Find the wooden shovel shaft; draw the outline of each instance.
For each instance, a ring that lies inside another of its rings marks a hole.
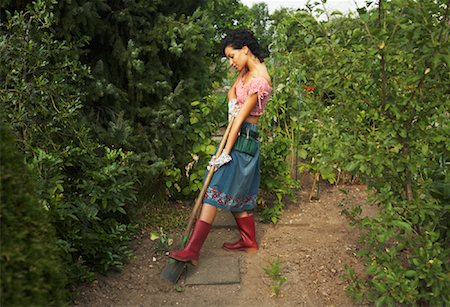
[[[213,165],[209,171],[206,177],[201,190],[197,198],[193,209],[189,219],[187,227],[184,232],[183,237],[188,237],[192,228],[195,219],[198,211],[202,204],[204,196],[215,171],[215,167]],[[221,154],[226,144],[230,132],[235,119],[236,118],[232,117],[229,123],[223,136],[220,144],[216,154],[217,159]]]

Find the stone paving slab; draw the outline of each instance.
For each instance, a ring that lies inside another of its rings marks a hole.
[[[239,234],[234,217],[230,212],[222,210],[218,210],[212,229],[207,238],[205,243],[200,252],[200,262],[198,267],[187,265],[187,272],[185,276],[185,285],[209,285],[232,284],[240,284],[240,253],[231,253],[221,248],[223,242],[233,242],[239,239]]]
[[[240,283],[240,265],[238,256],[217,256],[213,257],[206,257],[201,259],[198,267],[187,265],[186,285],[203,285],[226,284],[231,284]]]

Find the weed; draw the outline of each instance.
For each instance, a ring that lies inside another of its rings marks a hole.
[[[278,256],[276,259],[272,261],[268,267],[264,268],[264,270],[267,276],[273,280],[271,287],[272,292],[272,296],[279,296],[280,294],[282,285],[286,282],[287,279],[283,276],[281,275],[280,270],[281,270],[280,266],[281,262]]]
[[[150,238],[152,241],[156,241],[153,246],[154,249],[158,251],[164,250],[165,251],[169,249],[169,248],[173,243],[173,239],[169,237],[167,233],[165,232],[164,231],[162,227],[159,227],[159,232],[153,231],[150,234]]]
[[[186,288],[181,286],[177,286],[176,288],[175,286],[175,291],[179,293],[181,293],[185,291],[186,289]]]

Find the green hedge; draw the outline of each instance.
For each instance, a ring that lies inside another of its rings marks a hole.
[[[0,220],[1,230],[1,248],[0,252],[1,258],[1,283],[0,306],[63,305],[67,298],[67,294],[65,289],[66,281],[61,265],[60,254],[57,247],[54,229],[48,220],[46,211],[36,198],[34,183],[27,168],[24,163],[24,159],[15,146],[14,138],[2,122],[0,130],[1,184]]]

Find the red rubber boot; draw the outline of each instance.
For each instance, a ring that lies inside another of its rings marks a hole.
[[[235,218],[237,224],[241,235],[241,239],[234,243],[224,243],[223,246],[224,249],[232,251],[236,251],[238,250],[245,251],[251,253],[256,253],[258,249],[258,245],[256,239],[256,235],[254,217],[253,215],[249,215],[241,218]]]
[[[189,262],[194,265],[198,265],[199,255],[200,250],[212,226],[212,225],[208,223],[201,220],[197,220],[188,243],[184,249],[176,251],[171,251],[168,256],[179,261],[184,262]]]

